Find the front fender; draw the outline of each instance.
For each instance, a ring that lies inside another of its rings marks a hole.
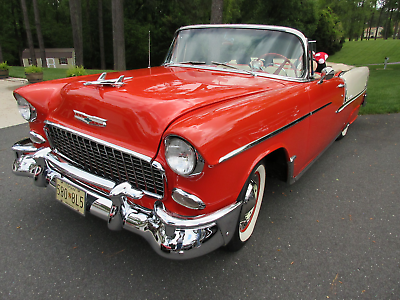
[[[167,173],[169,189],[177,187],[197,196],[205,202],[207,209],[215,210],[235,202],[245,182],[254,166],[268,154],[279,148],[285,149],[288,154],[294,153],[299,159],[295,162],[301,162],[305,150],[306,136],[308,129],[308,122],[307,118],[299,122],[295,122],[303,116],[309,114],[309,103],[304,85],[294,83],[287,88],[253,95],[199,109],[182,117],[171,125],[165,133],[164,137],[173,134],[183,137],[195,147],[206,161],[202,174],[194,177],[185,178],[177,175],[167,168]],[[164,157],[164,148],[161,147],[158,160]],[[178,205],[173,203],[169,205]]]

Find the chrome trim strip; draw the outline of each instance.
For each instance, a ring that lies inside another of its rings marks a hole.
[[[364,89],[364,90],[342,105],[336,112],[337,113],[338,113],[344,110],[347,106],[353,102],[365,92],[366,92],[367,88]]]
[[[278,134],[293,126],[314,114],[332,104],[332,102],[330,102],[313,111],[305,115],[286,125],[264,136],[237,149],[236,149],[224,156],[219,159],[219,163],[221,163],[247,150],[257,145]]]

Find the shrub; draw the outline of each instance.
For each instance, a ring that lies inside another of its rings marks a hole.
[[[6,60],[5,62],[1,63],[0,64],[0,70],[9,70],[10,67],[8,65]]]
[[[67,77],[69,77],[78,76],[87,75],[87,73],[83,66],[76,66],[74,67],[70,67],[66,72]]]
[[[38,67],[34,65],[31,65],[25,68],[25,73],[42,73],[43,71],[44,70],[40,67]]]

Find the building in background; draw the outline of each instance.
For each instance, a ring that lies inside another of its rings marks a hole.
[[[47,64],[48,68],[68,68],[75,65],[75,52],[74,48],[49,48],[45,49]],[[26,67],[32,64],[32,60],[30,57],[30,53],[29,49],[25,49],[22,53],[23,66]],[[40,68],[42,65],[42,61],[40,53],[40,49],[35,49],[36,56],[37,60],[37,64]]]

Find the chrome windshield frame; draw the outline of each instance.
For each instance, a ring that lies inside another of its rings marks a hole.
[[[305,82],[310,81],[310,67],[308,62],[309,58],[309,52],[308,39],[299,31],[292,28],[281,26],[263,25],[241,24],[203,24],[201,25],[192,25],[181,27],[176,31],[172,42],[162,66],[167,67],[179,67],[201,69],[234,73],[246,74],[252,76],[281,79],[282,80],[297,82]],[[266,30],[284,32],[295,35],[301,43],[303,50],[303,55],[307,63],[304,64],[304,71],[302,77],[289,77],[267,73],[259,71],[252,71],[252,75],[248,71],[237,69],[228,69],[221,67],[206,65],[195,65],[176,63],[171,63],[170,61],[176,39],[178,35],[181,31],[193,29],[207,29],[209,28],[243,29]]]

